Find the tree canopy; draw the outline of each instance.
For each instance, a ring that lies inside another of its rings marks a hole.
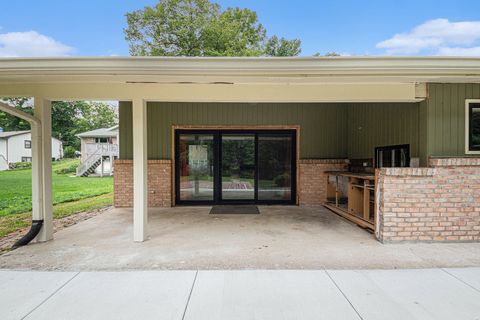
[[[80,142],[76,135],[83,132],[104,127],[110,127],[118,123],[118,116],[115,110],[110,106],[103,102],[71,101],[54,101],[52,104],[52,136],[59,139],[63,142],[65,147],[70,146],[78,150],[80,149]],[[19,118],[0,111],[0,127],[5,131],[31,130],[28,122]],[[31,100],[27,98],[8,98],[2,100],[16,108],[29,114],[33,114],[33,105]]]
[[[266,30],[259,21],[256,12],[249,9],[229,8],[222,11],[219,5],[208,0],[161,0],[153,7],[146,7],[142,10],[133,11],[126,14],[128,27],[124,30],[126,40],[128,41],[131,55],[150,56],[297,56],[301,50],[301,41],[297,39],[290,40],[274,36],[268,39]]]

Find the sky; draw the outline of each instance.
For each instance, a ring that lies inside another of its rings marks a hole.
[[[387,0],[328,1],[314,0],[211,0],[219,3],[223,8],[239,6],[256,11],[269,36],[275,35],[288,38],[299,38],[302,42],[302,56],[335,52],[345,55],[447,55],[480,56],[480,1],[408,0],[391,1]],[[128,45],[124,38],[123,30],[126,26],[125,13],[155,4],[159,0],[85,0],[79,1],[57,0],[18,0],[14,1],[0,0],[0,57],[43,56],[129,56]]]

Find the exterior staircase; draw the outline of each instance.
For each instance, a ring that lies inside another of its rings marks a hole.
[[[105,158],[109,158],[112,160],[118,156],[118,146],[113,144],[98,143],[89,155],[86,160],[81,163],[76,170],[76,175],[79,176],[86,177],[90,175],[95,173],[98,166],[100,166]],[[113,162],[109,165],[113,166]],[[103,168],[102,170],[102,176],[103,174]]]
[[[76,175],[86,177],[90,175],[95,173],[97,167],[101,164],[103,155],[97,154],[92,154],[89,158],[80,165],[76,170]]]

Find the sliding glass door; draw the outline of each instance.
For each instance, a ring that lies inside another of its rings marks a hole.
[[[292,135],[277,133],[275,134],[265,133],[258,135],[258,200],[263,201],[287,201],[291,199],[292,195],[292,174],[293,150]]]
[[[274,131],[270,130],[243,130],[239,131],[227,130],[177,130],[175,136],[175,166],[176,204],[215,204],[260,203],[271,204],[280,203],[291,204],[295,203],[296,191],[296,148],[295,131],[291,130]]]
[[[178,184],[178,190],[177,197],[179,201],[214,201],[214,134],[181,134],[178,140],[178,160],[177,164]]]
[[[242,201],[253,201],[255,198],[255,134],[225,134],[221,133],[221,151],[220,155],[221,169],[221,200]]]

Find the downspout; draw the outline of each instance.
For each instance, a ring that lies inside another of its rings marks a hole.
[[[15,249],[21,246],[27,245],[30,242],[37,236],[41,229],[43,225],[44,220],[33,220],[32,218],[32,224],[30,229],[27,234],[26,234],[13,245],[11,249]]]
[[[32,218],[32,223],[29,231],[12,246],[12,250],[13,250],[19,247],[26,245],[32,241],[38,235],[42,228],[44,222],[43,218],[41,219],[33,219],[33,216]],[[33,121],[29,124],[31,124],[31,129],[34,127],[40,127],[40,123],[38,122],[33,122]],[[35,132],[33,131],[38,132],[38,130],[31,130],[31,137],[33,137],[32,133]],[[32,156],[33,158],[33,153]],[[33,192],[32,195],[33,197]]]
[[[30,242],[37,236],[42,228],[44,220],[42,219],[38,220],[34,220],[32,216],[32,224],[30,230],[20,239],[12,246],[12,249],[15,249],[21,246],[27,245]],[[31,127],[40,127],[41,123],[39,119],[29,114],[19,110],[7,104],[0,102],[0,110],[28,121]],[[8,158],[8,140],[7,142],[7,160]]]

